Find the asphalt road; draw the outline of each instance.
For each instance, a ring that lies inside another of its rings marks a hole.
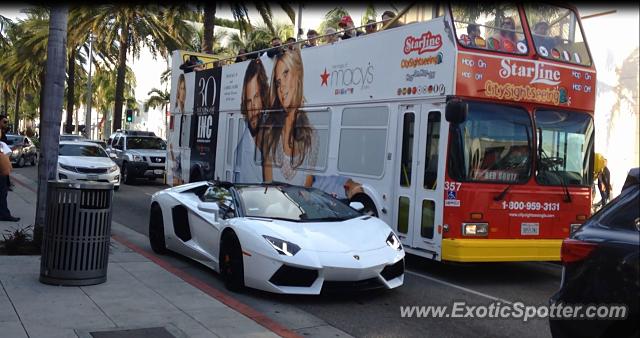
[[[559,286],[561,275],[561,266],[551,263],[506,263],[444,264],[409,255],[407,262],[404,286],[395,290],[334,294],[309,297],[276,295],[254,290],[248,290],[241,294],[233,294],[237,299],[251,306],[284,325],[293,329],[310,328],[319,325],[327,324],[356,337],[543,337],[550,336],[547,319],[538,319],[525,322],[521,319],[419,318],[401,318],[399,307],[413,305],[444,305],[450,308],[457,302],[465,302],[468,306],[487,305],[493,302],[500,302],[501,306],[521,301],[525,305],[544,305]],[[166,187],[159,181],[155,182],[141,181],[134,186],[122,185],[119,191],[115,192],[113,220],[143,235],[147,236],[148,208],[151,194]],[[220,290],[225,290],[217,274],[178,255],[172,254],[163,258]],[[37,174],[35,167],[16,168],[15,172],[35,180]],[[139,236],[136,244],[149,250],[146,238]],[[307,330],[313,336],[313,329]],[[338,331],[333,336],[340,336]]]

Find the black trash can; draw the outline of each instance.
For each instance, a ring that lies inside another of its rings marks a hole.
[[[41,283],[69,286],[81,286],[99,284],[106,281],[110,243],[113,185],[109,183],[92,182],[82,183],[72,183],[68,181],[49,181],[46,216],[43,234],[40,279]]]

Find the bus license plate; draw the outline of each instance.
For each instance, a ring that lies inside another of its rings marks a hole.
[[[87,175],[87,179],[93,181],[97,181],[99,177],[98,175]]]
[[[526,235],[539,235],[539,223],[521,223],[521,235],[525,236]]]

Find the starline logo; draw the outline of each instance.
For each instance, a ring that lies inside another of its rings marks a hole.
[[[501,62],[501,68],[499,72],[500,77],[504,79],[515,77],[527,78],[531,79],[529,84],[545,84],[553,86],[560,84],[560,70],[545,68],[544,64],[539,62],[534,62],[533,65],[521,65],[508,59],[503,59]]]
[[[442,44],[442,38],[440,34],[433,35],[430,31],[425,33],[424,33],[419,37],[408,36],[405,40],[404,45],[404,53],[407,55],[414,51],[418,51],[418,54],[422,54],[426,52],[430,52],[435,51],[441,48]]]

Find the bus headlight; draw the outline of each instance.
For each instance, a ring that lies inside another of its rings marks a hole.
[[[463,223],[462,226],[462,232],[463,236],[487,236],[488,234],[488,227],[489,229],[488,223]]]

